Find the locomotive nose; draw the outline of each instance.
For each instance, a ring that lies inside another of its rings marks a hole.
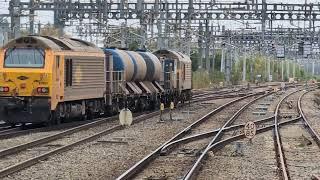
[[[6,78],[2,79],[2,83],[0,84],[3,84],[2,89],[0,88],[0,96],[20,96],[24,97],[33,96],[48,96],[50,91],[49,90],[49,84],[48,80],[42,73],[26,72],[6,72]]]

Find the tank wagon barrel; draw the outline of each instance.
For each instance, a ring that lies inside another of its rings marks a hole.
[[[151,53],[147,52],[140,52],[138,53],[142,56],[146,63],[147,69],[146,77],[145,80],[148,81],[159,81],[160,79],[161,72],[162,70],[160,61],[156,56]]]
[[[146,78],[147,68],[146,63],[142,56],[138,53],[133,51],[125,51],[128,53],[132,60],[134,64],[134,68],[133,81],[142,81]]]

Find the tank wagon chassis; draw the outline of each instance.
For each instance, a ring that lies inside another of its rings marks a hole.
[[[122,108],[127,107],[134,112],[150,110],[159,107],[160,103],[168,105],[172,102],[179,103],[191,99],[191,61],[189,57],[181,53],[168,50],[160,50],[153,53],[128,51],[108,48],[102,50],[93,44],[82,40],[70,38],[59,38],[47,36],[27,36],[12,40],[1,49],[0,56],[0,119],[11,125],[30,123],[37,123],[58,124],[63,120],[76,118],[89,119],[103,115],[114,115]]]

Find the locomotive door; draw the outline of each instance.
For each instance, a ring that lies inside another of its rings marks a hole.
[[[60,55],[58,55],[54,57],[53,66],[53,86],[55,87],[51,88],[55,90],[52,90],[52,107],[54,110],[59,101],[63,99],[63,85],[62,83],[64,82],[63,71],[63,66],[62,59]]]
[[[174,70],[174,61],[169,59],[165,59],[167,60],[164,60],[164,88],[167,89],[171,89],[172,84],[171,83],[173,79],[173,75],[172,73]]]

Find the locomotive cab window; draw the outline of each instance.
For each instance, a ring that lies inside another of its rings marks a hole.
[[[4,67],[21,68],[40,68],[44,67],[44,65],[45,53],[43,49],[37,48],[10,48],[6,50],[4,61]]]

